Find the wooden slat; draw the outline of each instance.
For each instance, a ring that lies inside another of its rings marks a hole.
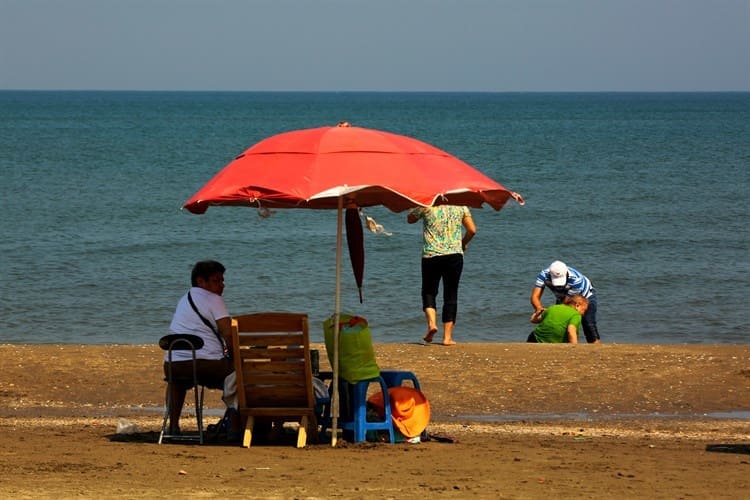
[[[304,344],[304,340],[302,335],[298,333],[285,332],[279,333],[260,333],[246,334],[240,331],[239,336],[239,342],[240,346],[254,347],[255,346],[263,347],[270,346],[285,346],[296,345],[300,346]]]
[[[307,328],[307,317],[300,319],[298,314],[271,312],[264,312],[262,313],[253,313],[232,317],[238,321],[239,332],[246,333],[251,333],[258,332],[262,333],[275,332],[293,332],[300,331],[300,324],[303,320]]]
[[[305,381],[301,372],[297,374],[288,372],[283,373],[269,372],[254,372],[251,377],[243,377],[243,384],[246,388],[252,385],[296,385],[306,387]]]
[[[248,408],[240,410],[240,414],[244,416],[250,415],[257,416],[263,416],[274,417],[278,416],[291,417],[300,417],[308,414],[307,409],[303,408],[266,407],[264,408]]]
[[[244,362],[241,369],[243,378],[250,380],[256,373],[260,374],[279,373],[288,373],[293,374],[304,381],[306,365],[301,362],[275,361],[277,362],[265,361],[255,361],[250,363]]]
[[[277,394],[255,394],[250,397],[247,408],[266,408],[273,407],[296,408],[306,408],[304,394],[302,397],[295,399],[288,397],[281,397]]]
[[[295,346],[287,349],[283,348],[270,348],[248,349],[241,349],[238,353],[243,360],[261,360],[265,359],[278,360],[294,359],[304,361],[304,348]]]
[[[248,399],[252,399],[255,395],[263,395],[263,397],[276,397],[280,398],[287,397],[292,397],[299,399],[300,394],[301,395],[306,398],[306,389],[304,385],[292,384],[283,385],[279,384],[271,385],[252,384],[243,386],[248,392]]]
[[[288,397],[282,398],[277,395],[270,394],[266,395],[261,394],[259,395],[254,395],[249,399],[247,408],[252,409],[276,407],[293,408],[306,408],[305,404],[306,402],[304,397],[293,399]]]

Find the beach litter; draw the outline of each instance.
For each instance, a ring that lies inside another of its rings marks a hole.
[[[117,426],[117,434],[124,435],[131,435],[139,432],[137,426],[133,423],[124,418],[119,418]]]

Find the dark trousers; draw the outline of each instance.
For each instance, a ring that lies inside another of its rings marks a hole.
[[[197,379],[199,384],[212,389],[224,389],[224,379],[235,370],[232,360],[225,358],[218,360],[196,359],[196,365]],[[172,362],[172,374],[174,379],[178,381],[181,388],[188,389],[192,387],[192,383],[186,381],[192,381],[193,373],[193,367],[191,359],[190,361],[176,361]],[[168,376],[169,367],[169,363],[165,361],[163,365],[165,380]]]
[[[422,277],[422,287],[421,292],[423,309],[430,308],[437,309],[436,302],[440,281],[443,281],[443,296],[442,319],[443,323],[456,321],[459,283],[463,267],[463,254],[451,254],[422,259],[421,265]]]
[[[596,294],[592,294],[588,299],[589,302],[587,310],[582,319],[582,323],[583,331],[588,343],[592,343],[599,339],[600,339],[596,321],[597,301]]]

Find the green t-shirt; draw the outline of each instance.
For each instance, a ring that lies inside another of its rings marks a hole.
[[[542,314],[542,320],[533,331],[538,343],[562,343],[567,342],[567,329],[568,325],[575,325],[577,332],[580,327],[582,319],[580,313],[574,308],[568,305],[562,304],[556,304],[546,309]]]

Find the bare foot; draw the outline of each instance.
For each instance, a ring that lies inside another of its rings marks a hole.
[[[443,340],[443,343],[442,341],[441,345],[446,346],[451,346],[456,345],[456,342],[452,340],[448,339],[449,340]]]
[[[434,335],[437,333],[438,329],[436,326],[432,326],[434,327],[429,327],[427,334],[423,337],[424,342],[428,343],[432,343]]]

